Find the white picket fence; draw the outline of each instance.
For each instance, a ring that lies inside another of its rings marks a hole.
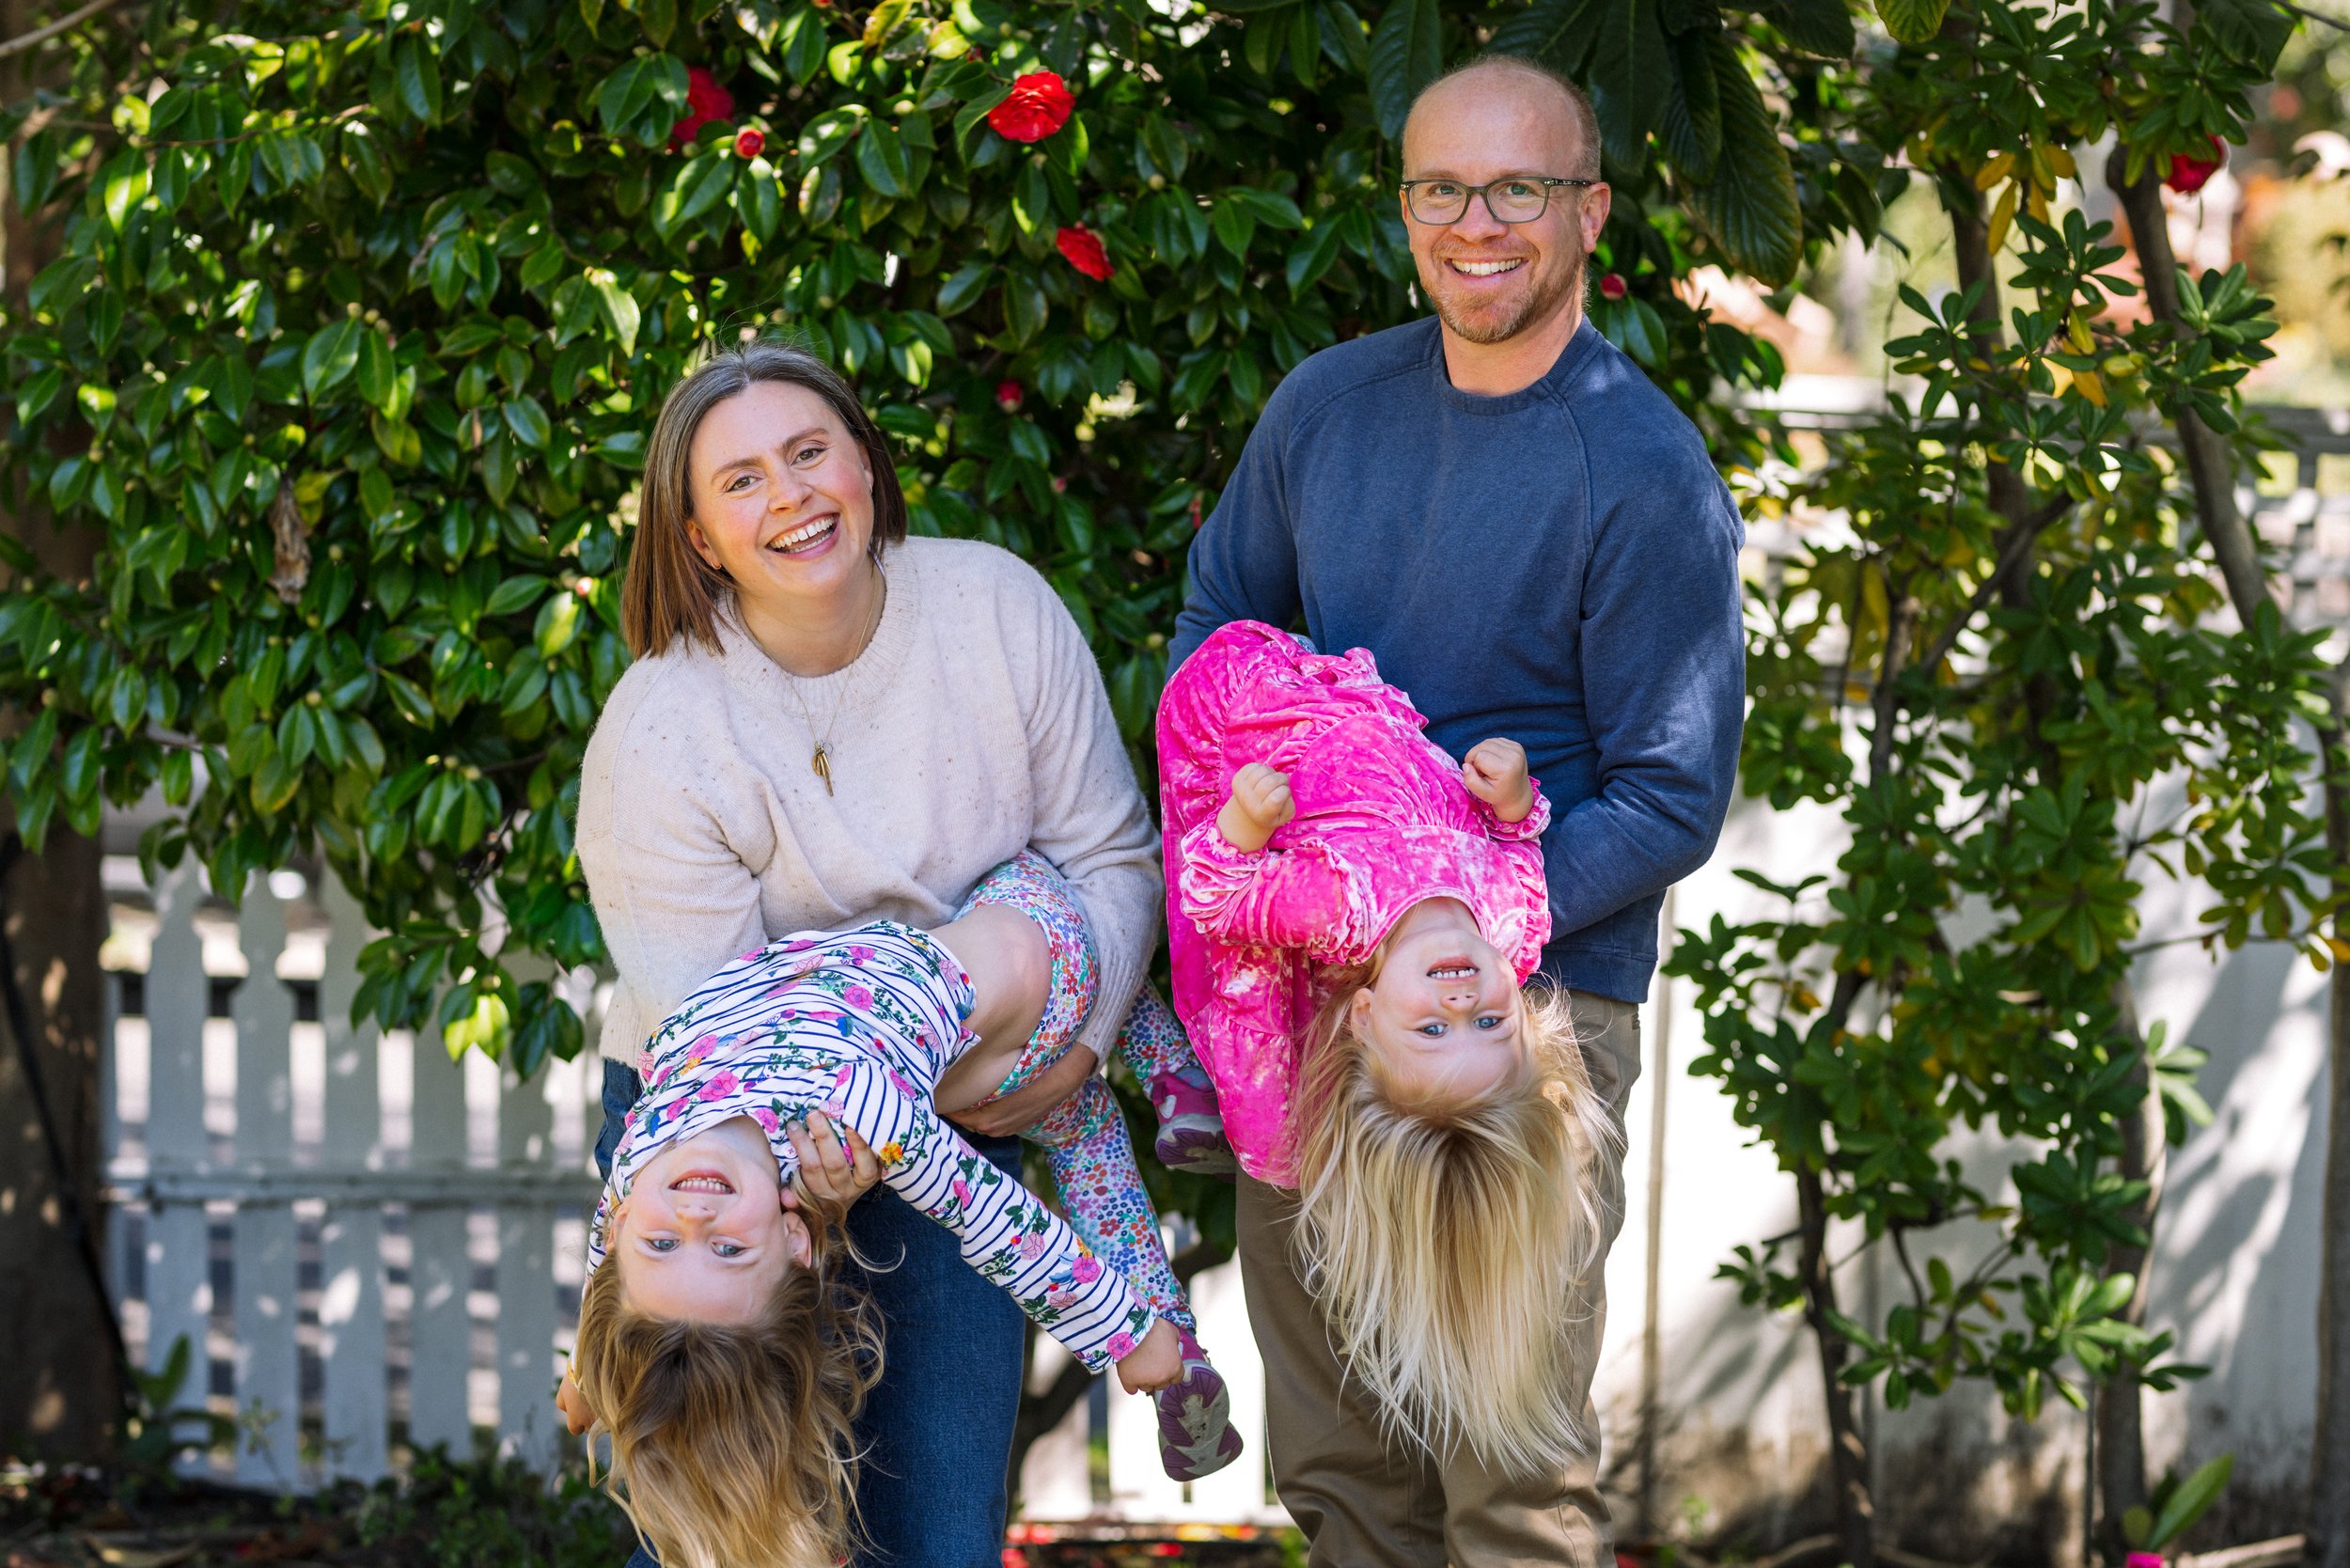
[[[587,1215],[595,1201],[601,1064],[591,1057],[552,1064],[527,1085],[476,1052],[452,1064],[436,1037],[350,1025],[358,951],[373,934],[337,883],[313,890],[298,871],[256,880],[238,911],[211,897],[193,867],[147,888],[131,860],[107,861],[116,920],[105,958],[118,977],[107,1086],[111,1253],[118,1299],[133,1354],[160,1369],[182,1337],[196,1354],[178,1402],[237,1418],[236,1451],[210,1454],[196,1468],[244,1484],[291,1490],[394,1473],[412,1450],[440,1443],[462,1454],[483,1443],[547,1470],[568,1451],[551,1396],[575,1326]],[[1148,1402],[1113,1394],[1106,1408],[1110,1491],[1103,1497],[1089,1475],[1090,1401],[1033,1449],[1023,1479],[1028,1517],[1247,1522],[1278,1518],[1263,1481],[1261,1388],[1235,1269],[1227,1266],[1196,1283],[1205,1334],[1230,1376],[1251,1458],[1189,1488],[1161,1474]],[[566,983],[591,1027],[599,987],[585,971]],[[1044,1341],[1034,1373],[1042,1387],[1058,1369],[1058,1349]]]

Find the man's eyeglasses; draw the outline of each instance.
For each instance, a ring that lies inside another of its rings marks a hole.
[[[1599,182],[1594,180],[1513,176],[1477,185],[1443,179],[1403,180],[1401,187],[1409,211],[1416,220],[1429,225],[1449,225],[1462,220],[1472,198],[1482,196],[1494,220],[1512,226],[1534,221],[1545,214],[1552,187],[1588,188]]]

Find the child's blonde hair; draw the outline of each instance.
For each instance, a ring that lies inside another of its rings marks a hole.
[[[1377,977],[1378,959],[1333,973],[1306,1039],[1292,1121],[1302,1183],[1298,1243],[1308,1287],[1324,1307],[1341,1356],[1375,1397],[1391,1435],[1406,1433],[1441,1455],[1466,1442],[1482,1462],[1526,1475],[1555,1471],[1590,1449],[1580,1417],[1592,1370],[1569,1354],[1571,1325],[1592,1310],[1592,1276],[1603,1251],[1607,1203],[1600,1189],[1602,1152],[1620,1138],[1611,1115],[1591,1089],[1561,993],[1526,993],[1521,1025],[1528,1046],[1519,1071],[1469,1099],[1401,1083],[1349,1023],[1353,998]]]
[[[592,1467],[596,1434],[608,1435],[613,1449],[607,1486],[666,1568],[833,1568],[852,1551],[855,1528],[854,1421],[881,1369],[881,1338],[865,1295],[838,1278],[829,1260],[848,1247],[835,1219],[814,1225],[814,1266],[787,1268],[762,1317],[743,1325],[660,1319],[629,1307],[617,1254],[589,1276],[583,1293],[572,1372],[597,1419],[588,1441]]]

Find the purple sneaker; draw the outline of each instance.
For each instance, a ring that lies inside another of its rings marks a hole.
[[[1202,1073],[1166,1071],[1153,1075],[1147,1088],[1160,1125],[1152,1150],[1159,1162],[1170,1170],[1182,1170],[1230,1180],[1237,1173],[1237,1163],[1226,1134],[1216,1095]]]
[[[1187,1482],[1210,1475],[1230,1464],[1244,1450],[1243,1438],[1230,1423],[1230,1397],[1225,1381],[1209,1363],[1193,1332],[1180,1328],[1183,1372],[1177,1382],[1152,1395],[1159,1418],[1159,1437],[1164,1471],[1173,1480]]]

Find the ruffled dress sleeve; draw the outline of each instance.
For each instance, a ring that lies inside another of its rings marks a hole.
[[[1366,958],[1379,938],[1371,929],[1371,900],[1360,875],[1325,843],[1311,839],[1289,849],[1245,852],[1228,843],[1211,819],[1183,835],[1176,897],[1179,913],[1202,933],[1230,945],[1299,949],[1322,964],[1348,964]]]

